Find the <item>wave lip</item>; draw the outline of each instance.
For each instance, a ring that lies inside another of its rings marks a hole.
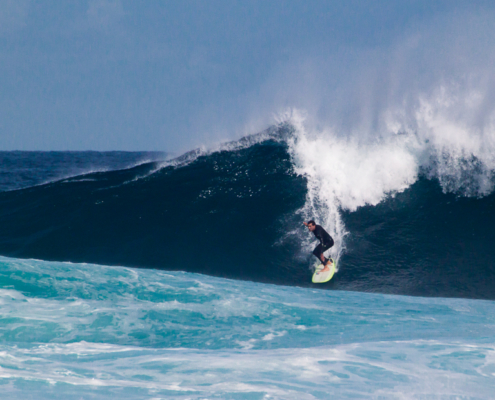
[[[280,143],[285,142],[295,133],[295,128],[290,122],[286,121],[270,127],[261,132],[255,134],[247,135],[237,140],[221,143],[211,147],[199,147],[162,163],[161,168],[170,166],[179,167],[185,166],[195,161],[198,157],[211,155],[218,152],[227,151],[239,151],[267,141],[272,141]]]

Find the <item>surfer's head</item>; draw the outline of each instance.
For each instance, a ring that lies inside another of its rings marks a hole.
[[[307,226],[310,231],[314,231],[316,227],[315,221],[314,220],[310,220],[309,222],[308,220]]]

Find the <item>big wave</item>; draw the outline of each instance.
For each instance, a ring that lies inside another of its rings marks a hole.
[[[7,256],[199,272],[217,276],[290,285],[310,285],[312,237],[303,227],[302,221],[313,218],[326,227],[336,240],[331,256],[338,260],[339,272],[326,288],[420,295],[495,298],[495,274],[491,267],[494,255],[493,211],[493,134],[485,132],[472,141],[473,133],[457,129],[458,140],[435,129],[434,123],[427,129],[408,131],[403,127],[373,140],[351,135],[343,136],[330,130],[307,131],[299,114],[293,112],[283,122],[261,133],[212,149],[199,149],[167,162],[153,162],[122,170],[91,173],[31,188],[0,193],[0,253]]]

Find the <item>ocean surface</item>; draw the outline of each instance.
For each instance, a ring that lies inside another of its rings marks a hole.
[[[6,399],[327,399],[331,398],[422,399],[491,399],[495,394],[495,201],[493,168],[487,155],[452,151],[420,136],[402,134],[369,143],[351,141],[335,135],[310,136],[297,124],[284,123],[235,142],[197,149],[174,159],[164,153],[86,152],[0,152],[0,391]],[[318,285],[310,283],[315,260],[310,254],[316,242],[301,223],[312,217],[332,234],[336,243],[329,253],[338,262],[338,272],[328,284]]]

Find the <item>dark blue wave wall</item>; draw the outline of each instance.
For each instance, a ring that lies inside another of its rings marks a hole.
[[[294,213],[305,203],[305,180],[293,174],[289,157],[285,145],[269,141],[238,151],[225,151],[201,157],[189,165],[179,168],[164,168],[144,178],[133,180],[148,173],[158,166],[152,163],[125,170],[91,174],[68,180],[17,191],[0,193],[0,253],[8,256],[144,267],[187,270],[228,277],[284,283],[302,283],[307,281],[307,265],[291,265],[292,243],[275,245],[284,231],[286,220],[294,219]],[[291,270],[292,274],[281,275],[282,270]]]
[[[422,178],[403,193],[374,207],[364,207],[353,213],[346,213],[343,218],[350,233],[347,242],[347,253],[345,257],[346,270],[352,287],[357,290],[375,290],[384,293],[402,293],[414,295],[443,296],[495,299],[495,194],[480,199],[461,197],[443,193],[437,181],[432,181]]]
[[[147,176],[158,164],[151,163],[125,170],[91,174],[32,188],[0,193],[0,254],[7,256],[191,271],[226,277],[292,285],[310,286],[309,256],[300,243],[307,233],[302,226],[302,216],[296,213],[305,203],[306,181],[292,172],[291,161],[285,144],[269,140],[241,150],[220,152],[200,157],[188,165],[179,168],[167,167]],[[406,191],[374,207],[365,207],[342,216],[350,235],[346,238],[347,249],[340,261],[340,271],[330,283],[316,287],[401,294],[495,299],[495,207],[495,196],[491,195],[482,199],[464,198],[443,194],[437,182],[421,179]],[[294,230],[300,233],[285,235]]]

